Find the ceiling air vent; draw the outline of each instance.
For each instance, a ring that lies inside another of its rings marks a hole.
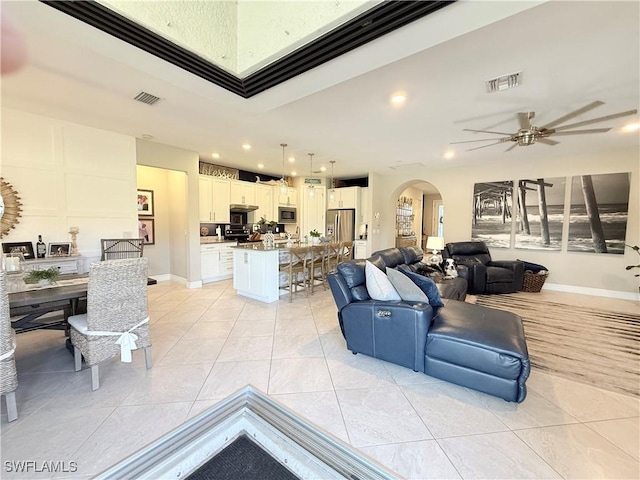
[[[134,98],[134,100],[150,105],[153,105],[158,102],[161,98],[146,92],[142,91],[141,90]]]
[[[522,72],[513,73],[505,75],[492,79],[486,81],[487,89],[488,93],[491,93],[505,90],[519,86],[521,82],[522,78]]]

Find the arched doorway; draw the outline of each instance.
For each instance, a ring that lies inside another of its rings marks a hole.
[[[409,237],[416,236],[416,244],[424,249],[426,245],[426,239],[430,236],[444,237],[444,206],[441,194],[436,186],[429,182],[420,180],[415,180],[401,185],[394,193],[394,198],[397,194],[396,225],[396,245],[406,244]]]

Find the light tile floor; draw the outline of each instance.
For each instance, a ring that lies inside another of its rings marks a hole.
[[[73,357],[66,349],[61,331],[37,331],[18,335],[16,352],[19,381],[17,393],[19,420],[7,424],[4,401],[1,420],[2,478],[89,478],[249,383],[322,428],[405,477],[413,479],[444,478],[640,478],[640,400],[538,372],[534,368],[528,383],[529,395],[523,404],[513,404],[378,360],[348,352],[337,323],[336,310],[330,292],[320,289],[312,296],[267,305],[237,296],[228,280],[192,290],[168,281],[148,288],[154,363],[153,369],[146,371],[142,352],[135,352],[132,365],[109,360],[100,366],[101,388],[92,393],[89,371],[73,372]],[[544,300],[638,311],[638,303],[544,291],[539,296]],[[77,472],[14,472],[17,461],[35,461],[42,471],[44,462],[64,461],[68,471],[75,461]]]

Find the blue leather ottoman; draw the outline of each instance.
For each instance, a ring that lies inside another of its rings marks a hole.
[[[513,313],[452,300],[445,300],[446,306],[439,309],[433,318],[431,327],[428,332],[425,353],[425,374],[503,398],[508,401],[522,402],[526,396],[526,388],[525,384],[530,372],[530,363],[521,318]]]

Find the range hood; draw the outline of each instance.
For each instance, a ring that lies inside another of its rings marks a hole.
[[[230,212],[233,213],[243,213],[258,210],[259,207],[254,205],[238,204],[231,204],[230,207]]]

